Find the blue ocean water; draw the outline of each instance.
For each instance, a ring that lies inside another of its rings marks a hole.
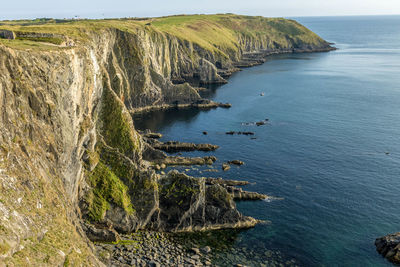
[[[210,97],[216,101],[233,103],[231,109],[168,111],[152,113],[136,120],[137,128],[149,128],[164,134],[163,139],[217,144],[222,147],[213,154],[219,158],[214,168],[219,170],[222,162],[235,159],[243,160],[246,164],[241,167],[234,167],[228,172],[207,172],[203,168],[187,170],[190,175],[244,179],[254,183],[244,188],[284,199],[280,200],[237,203],[239,210],[246,215],[271,222],[240,233],[234,246],[245,246],[254,251],[272,250],[281,252],[284,258],[295,259],[298,265],[309,266],[391,266],[375,250],[374,241],[376,237],[400,231],[400,16],[367,16],[363,17],[321,17],[295,18],[300,22],[327,40],[334,43],[339,50],[327,53],[297,54],[272,56],[264,65],[246,69],[233,75],[226,84],[213,91]],[[226,136],[225,131],[255,131],[255,141],[246,136]],[[246,126],[241,123],[260,121],[269,118],[269,124],[264,126]],[[197,152],[184,154],[189,156],[206,154]]]

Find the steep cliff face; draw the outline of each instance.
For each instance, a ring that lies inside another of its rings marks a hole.
[[[198,103],[207,103],[188,82],[211,83],[225,83],[221,75],[235,71],[235,64],[251,53],[258,60],[273,52],[316,51],[331,50],[326,42],[294,22],[285,22],[302,31],[291,34],[276,30],[286,24],[279,19],[278,27],[272,28],[269,20],[257,19],[257,28],[271,27],[273,34],[266,36],[264,31],[251,32],[249,27],[254,23],[251,18],[225,15],[216,22],[214,17],[199,19],[189,24],[173,23],[190,33],[186,38],[172,31],[167,18],[160,19],[149,26],[147,21],[66,22],[62,24],[37,26],[3,25],[6,29],[59,33],[73,40],[74,46],[63,47],[37,40],[0,40],[0,262],[19,265],[102,265],[92,254],[91,245],[85,234],[100,229],[107,231],[131,232],[142,228],[166,231],[180,231],[214,229],[230,227],[252,227],[258,222],[254,219],[244,216],[237,211],[231,195],[220,185],[207,186],[204,179],[190,177],[174,172],[161,176],[149,168],[152,163],[142,159],[146,146],[134,126],[129,112],[148,107]],[[221,41],[203,43],[203,20],[210,21],[205,27],[226,35]]]
[[[92,109],[98,101],[99,93],[94,85],[94,62],[90,61],[86,51],[81,49],[62,51],[41,52],[16,50],[0,46],[0,107],[1,111],[0,156],[0,261],[21,266],[46,264],[55,265],[65,262],[96,265],[97,261],[93,256],[79,224],[77,209],[78,189],[79,185],[84,179],[82,170],[81,157],[84,150],[83,141],[96,135],[94,131],[83,134],[81,128],[85,121],[91,121]]]

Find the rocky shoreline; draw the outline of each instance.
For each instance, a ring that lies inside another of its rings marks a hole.
[[[122,240],[114,244],[100,243],[96,243],[96,252],[99,258],[108,266],[121,266],[119,267],[130,266],[156,267],[165,266],[212,266],[210,255],[208,255],[211,251],[211,247],[195,248],[189,249],[178,243],[171,234],[147,231],[146,231],[124,236]]]
[[[208,246],[200,247],[194,243],[188,242],[187,238],[176,239],[173,232],[165,232],[143,231],[129,235],[118,236],[116,243],[107,244],[103,243],[96,243],[97,256],[108,266],[235,266],[239,267],[246,266],[283,266],[282,260],[276,252],[268,251],[258,256],[254,252],[239,248],[229,252],[214,251]],[[153,167],[157,172],[171,166],[213,165],[217,159],[215,156],[196,157],[171,156],[164,153],[172,153],[196,151],[211,152],[217,150],[220,146],[211,144],[198,144],[175,141],[162,142],[158,140],[163,136],[159,133],[153,133],[148,130],[139,133],[146,144],[148,153],[144,153],[144,158],[154,163]],[[245,68],[263,64],[269,56],[276,54],[315,52],[324,52],[335,50],[332,46],[325,49],[311,50],[261,51],[244,54],[241,60],[233,64],[231,69],[218,69],[218,74],[225,79],[229,78],[232,74]],[[204,179],[206,186],[221,186],[236,201],[248,201],[263,200],[271,197],[260,193],[246,191],[237,186],[249,185],[249,181],[227,180],[221,178],[204,177],[195,179]],[[219,103],[206,99],[202,99],[192,103],[182,103],[154,105],[129,110],[132,115],[158,110],[171,109],[169,108],[182,109],[195,108],[199,109],[230,108],[232,104],[226,103]],[[223,228],[240,229],[253,227],[261,221],[254,220],[230,225],[225,223]],[[225,172],[230,169],[230,165],[242,166],[244,162],[236,159],[222,164],[222,168]],[[254,132],[239,132],[229,131],[226,135],[254,135]],[[191,226],[190,228],[179,230],[185,232],[192,232],[203,229]],[[287,266],[297,266],[295,260],[283,262]],[[257,126],[265,125],[268,121],[267,119],[263,121],[252,123]],[[219,229],[218,225],[209,225],[206,230]],[[222,84],[227,82],[223,81],[210,82],[206,84]],[[202,91],[207,91],[207,88],[201,88]],[[271,259],[272,255],[276,259]]]
[[[220,103],[212,101],[206,99],[202,99],[192,103],[181,103],[169,104],[153,105],[144,107],[136,108],[130,110],[131,114],[137,114],[144,113],[152,111],[170,109],[172,108],[179,109],[197,108],[198,109],[205,110],[219,108],[230,108],[232,104],[228,103]]]
[[[108,266],[123,267],[133,266],[148,267],[175,266],[179,267],[190,266],[233,266],[237,267],[254,266],[277,266],[298,266],[294,259],[285,259],[277,252],[266,250],[255,252],[247,249],[231,246],[239,233],[234,230],[225,230],[218,233],[213,232],[199,233],[195,233],[187,235],[181,234],[162,233],[150,231],[143,231],[128,235],[124,235],[120,241],[115,243],[95,243],[96,254],[103,263]]]
[[[153,158],[146,158],[156,164],[153,168],[157,171],[164,169],[168,166],[180,166],[203,165],[213,165],[217,159],[215,156],[196,157],[169,156],[162,153],[161,151],[169,153],[197,151],[202,151],[207,152],[214,151],[219,148],[219,146],[210,144],[201,144],[187,143],[176,141],[172,141],[162,142],[158,140],[163,134],[158,133],[153,133],[148,130],[141,132],[143,140],[153,149],[158,153],[153,152],[154,155],[166,155],[163,157],[157,156]],[[262,200],[268,198],[268,196],[260,193],[246,191],[241,188],[236,187],[239,186],[244,186],[250,183],[246,181],[230,180],[226,180],[219,178],[205,177],[205,184],[210,186],[213,185],[219,185],[226,189],[228,193],[232,196],[234,200]],[[225,172],[230,169],[230,165],[242,166],[245,162],[238,160],[232,160],[222,164],[222,168]]]

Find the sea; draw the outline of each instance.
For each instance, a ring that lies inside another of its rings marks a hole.
[[[239,257],[239,263],[254,266],[269,265],[263,255],[275,257],[277,265],[320,266],[392,266],[389,262],[376,252],[374,242],[377,237],[400,231],[400,16],[347,16],[343,17],[300,17],[295,19],[334,45],[339,50],[323,53],[287,54],[271,56],[263,65],[247,68],[234,74],[225,85],[211,88],[206,96],[214,101],[232,103],[231,109],[194,110],[170,110],[153,112],[134,117],[136,127],[162,133],[165,141],[170,140],[215,144],[221,147],[215,152],[186,152],[183,156],[196,156],[215,155],[218,159],[213,168],[207,167],[178,168],[189,175],[244,180],[251,182],[242,189],[266,194],[271,197],[264,201],[237,202],[237,207],[243,214],[266,221],[251,229],[238,232],[233,235],[230,246],[221,252],[234,258],[235,248],[247,251],[251,258]],[[221,167],[223,162],[236,159],[244,161],[245,165],[222,172]],[[253,131],[255,136],[225,135],[226,131]],[[253,124],[266,119],[268,123],[259,127]]]

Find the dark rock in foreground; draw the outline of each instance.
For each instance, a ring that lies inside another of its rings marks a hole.
[[[400,231],[399,233],[387,235],[388,236],[381,237],[376,239],[375,244],[376,247],[378,252],[391,262],[396,264],[400,264]]]

